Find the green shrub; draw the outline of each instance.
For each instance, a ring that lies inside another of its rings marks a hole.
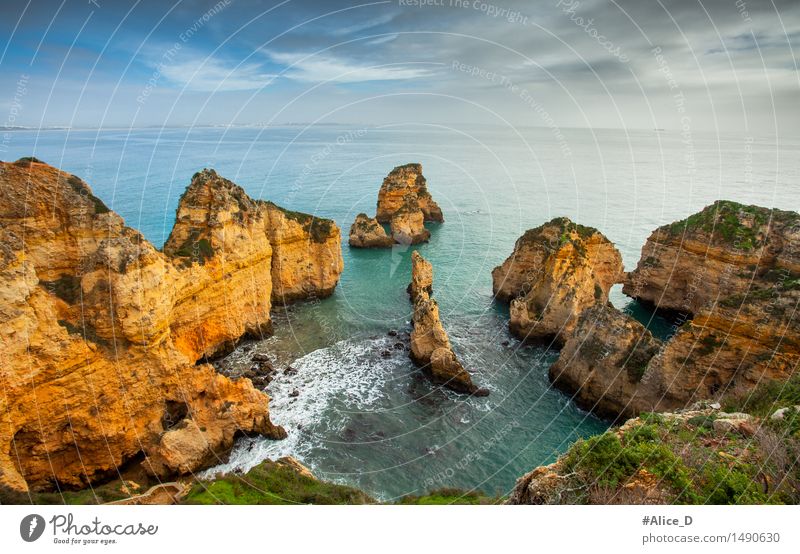
[[[376,502],[363,492],[354,488],[322,481],[301,474],[294,469],[285,465],[267,460],[252,469],[245,475],[225,475],[213,481],[201,481],[194,485],[183,501],[188,504],[366,504]]]

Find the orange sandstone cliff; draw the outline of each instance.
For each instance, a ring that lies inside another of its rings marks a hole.
[[[244,335],[262,336],[271,330],[269,313],[275,290],[289,290],[293,299],[331,293],[341,270],[340,253],[304,259],[296,252],[305,250],[296,227],[282,228],[281,217],[272,217],[272,206],[250,199],[239,187],[208,170],[196,174],[180,202],[175,226],[162,253],[105,206],[80,178],[32,159],[0,164],[0,340],[3,349],[0,376],[0,487],[19,491],[67,487],[78,488],[116,475],[122,465],[139,460],[149,472],[161,476],[194,471],[220,459],[241,433],[258,433],[275,439],[285,437],[285,430],[270,423],[267,396],[254,388],[248,379],[229,380],[201,360],[225,351]],[[306,253],[338,249],[339,233],[330,222],[321,229],[297,223],[308,232]],[[282,252],[281,264],[276,266],[275,251]],[[302,259],[302,265],[294,270],[288,266]]]
[[[800,363],[800,330],[798,310],[800,303],[800,216],[796,213],[719,201],[686,219],[655,230],[642,251],[642,257],[635,271],[627,276],[624,292],[680,316],[681,325],[667,341],[656,340],[638,321],[608,305],[595,306],[581,312],[573,331],[568,334],[557,362],[549,369],[552,382],[569,393],[584,407],[611,417],[632,417],[642,412],[678,410],[700,400],[718,400],[746,395],[764,381],[784,381],[795,373]]]
[[[510,316],[509,327],[512,334],[524,340],[549,340],[554,338],[561,344],[570,336],[581,313],[590,307],[607,303],[610,287],[622,279],[623,269],[621,255],[612,243],[596,229],[576,224],[562,216],[529,231],[517,240],[513,253],[503,263],[492,271],[493,289],[496,299],[510,302]]]

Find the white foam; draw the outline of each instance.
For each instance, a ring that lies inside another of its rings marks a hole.
[[[314,351],[296,360],[290,365],[297,370],[295,374],[279,373],[270,385],[270,416],[273,423],[284,426],[289,435],[285,440],[273,441],[260,437],[240,439],[234,447],[227,462],[208,469],[200,474],[200,478],[210,478],[220,473],[245,472],[266,459],[276,459],[283,456],[292,456],[314,469],[313,464],[308,464],[306,457],[311,449],[321,444],[322,440],[314,431],[315,425],[324,424],[329,429],[343,427],[345,414],[337,420],[335,410],[331,408],[331,402],[338,399],[347,411],[364,411],[380,399],[384,385],[395,374],[394,369],[408,363],[407,356],[396,355],[386,358],[380,356],[380,351],[390,349],[393,340],[383,337],[375,339],[358,338],[341,341],[329,347]],[[295,389],[300,393],[297,397],[289,396]]]

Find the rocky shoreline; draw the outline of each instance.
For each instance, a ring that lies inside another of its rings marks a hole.
[[[248,370],[218,371],[208,362],[231,351],[243,339],[262,339],[272,334],[272,307],[331,296],[344,269],[340,230],[334,222],[250,198],[242,188],[207,168],[195,174],[179,201],[175,222],[163,249],[159,250],[106,206],[81,179],[32,158],[0,163],[0,330],[7,368],[0,376],[6,394],[0,401],[0,498],[82,489],[127,474],[175,482],[224,458],[238,436],[254,434],[280,440],[287,432],[270,420],[268,395],[262,391],[277,373],[267,354],[255,354]],[[684,220],[657,228],[647,240],[636,268],[626,274],[618,248],[598,230],[558,217],[522,234],[509,257],[492,271],[493,298],[509,305],[508,331],[523,342],[557,347],[558,358],[548,370],[549,380],[583,408],[609,420],[628,423],[608,433],[576,444],[554,464],[537,468],[522,477],[507,501],[514,503],[612,502],[617,497],[642,503],[697,502],[711,494],[703,482],[687,477],[695,468],[687,452],[708,447],[689,440],[687,432],[705,433],[741,458],[740,437],[769,441],[778,425],[797,437],[795,396],[781,397],[781,415],[721,409],[759,393],[766,384],[791,383],[800,359],[800,331],[794,319],[800,299],[800,215],[720,200]],[[375,218],[359,213],[349,232],[350,247],[387,248],[424,243],[431,237],[424,223],[445,221],[430,193],[420,163],[394,167],[380,187]],[[487,396],[455,354],[433,297],[433,266],[414,250],[409,291],[411,306],[410,359],[435,383],[471,396]],[[280,460],[260,465],[259,479],[305,480],[298,499],[321,487],[331,502],[372,503],[360,490],[320,486],[293,461]],[[609,303],[609,292],[615,284],[636,301],[680,322],[670,337],[655,337],[646,325]],[[739,478],[746,483],[726,500],[793,498],[780,468],[759,494],[749,465]],[[605,448],[634,460],[609,481],[581,458],[592,460]],[[134,503],[173,501],[184,494],[171,484],[130,495]],[[647,465],[650,455],[679,464],[683,473],[665,472]],[[671,432],[687,435],[673,441]]]
[[[83,487],[116,474],[133,463],[160,479],[191,472],[218,461],[241,433],[254,433],[280,440],[286,432],[269,421],[269,396],[254,388],[249,379],[229,380],[203,361],[228,351],[243,337],[263,337],[271,332],[270,308],[274,302],[330,295],[342,270],[339,230],[333,222],[291,212],[248,197],[241,188],[208,169],[196,174],[180,201],[173,230],[162,253],[104,205],[81,179],[32,158],[0,165],[0,277],[4,285],[0,305],[0,329],[7,368],[1,376],[5,394],[0,401],[0,490],[13,493]]]

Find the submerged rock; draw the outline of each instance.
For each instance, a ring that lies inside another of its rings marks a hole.
[[[621,255],[611,242],[596,229],[576,224],[564,217],[555,219],[537,228],[529,230],[515,243],[514,253],[492,272],[494,295],[500,301],[510,301],[510,313],[509,330],[522,340],[549,340],[553,338],[562,343],[570,336],[580,314],[591,306],[606,304],[611,286],[622,279],[623,271]]]

